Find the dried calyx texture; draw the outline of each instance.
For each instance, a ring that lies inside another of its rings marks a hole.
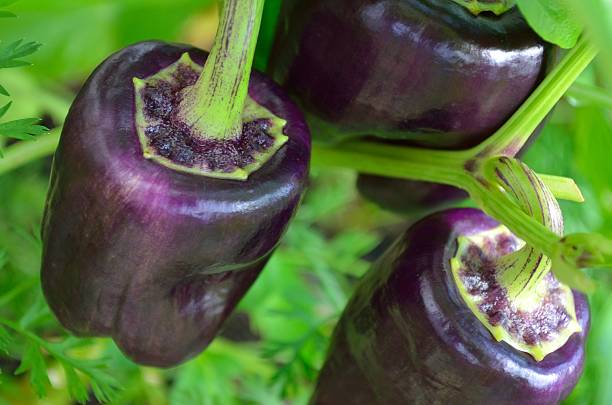
[[[472,235],[459,237],[457,254],[451,261],[454,279],[464,300],[470,308],[498,341],[504,341],[516,349],[529,353],[538,361],[565,344],[571,335],[582,330],[577,321],[572,291],[556,279],[552,272],[544,274],[530,293],[523,294],[523,299],[513,299],[501,279],[503,275],[498,264],[498,258],[512,253],[523,247],[524,243],[511,233],[506,227],[500,227]]]
[[[244,180],[248,175],[261,167],[288,139],[282,132],[286,122],[277,117],[264,107],[258,104],[252,98],[247,98],[245,108],[242,115],[242,131],[237,137],[230,139],[217,138],[214,134],[203,134],[197,129],[190,126],[182,120],[178,109],[186,89],[195,84],[203,68],[191,60],[187,52],[177,62],[144,79],[134,78],[136,97],[136,116],[137,128],[144,156],[174,170],[213,177]]]

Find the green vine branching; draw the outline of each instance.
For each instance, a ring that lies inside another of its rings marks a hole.
[[[504,224],[527,243],[541,251],[553,260],[553,267],[557,276],[572,287],[587,291],[592,289],[593,285],[589,278],[578,269],[588,267],[608,267],[612,265],[612,243],[599,235],[589,234],[578,238],[571,235],[563,237],[558,236],[526,213],[502,190],[483,176],[482,168],[489,160],[501,156],[513,157],[525,144],[532,133],[563,96],[578,77],[597,55],[597,49],[587,39],[582,38],[509,120],[493,135],[476,147],[462,151],[437,151],[418,148],[393,146],[362,141],[351,141],[338,146],[316,146],[313,155],[315,164],[348,167],[368,174],[439,183],[455,186],[466,190],[481,209]],[[543,177],[555,197],[579,201],[583,198],[571,180],[556,181],[549,177]]]

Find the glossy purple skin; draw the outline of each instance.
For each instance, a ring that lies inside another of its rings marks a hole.
[[[250,96],[288,122],[284,132],[290,139],[275,156],[245,182],[217,179],[177,172],[143,158],[135,127],[133,77],[144,78],[175,62],[186,50],[197,63],[203,64],[207,53],[195,48],[155,42],[144,42],[129,47],[113,55],[97,68],[78,95],[69,113],[55,157],[43,226],[42,286],[49,305],[65,328],[80,336],[111,336],[126,355],[141,364],[164,367],[175,365],[202,351],[216,335],[223,322],[260,273],[285,230],[299,203],[307,181],[310,147],[309,132],[301,113],[278,86],[260,73],[253,72],[249,89]]]
[[[465,305],[452,279],[449,260],[456,252],[456,237],[489,229],[499,225],[480,211],[472,209],[453,209],[429,216],[413,226],[379,259],[358,286],[337,327],[311,403],[316,404],[469,404],[503,404],[540,405],[557,404],[571,392],[583,371],[585,339],[589,329],[590,315],[586,299],[582,294],[574,293],[578,320],[584,331],[571,336],[567,343],[540,362],[536,362],[530,355],[517,351],[505,343],[498,343]]]
[[[486,14],[476,17],[462,7],[448,0],[292,0],[282,14],[270,65],[272,77],[294,95],[307,114],[313,135],[328,138],[332,136],[367,135],[388,136],[435,148],[458,148],[474,145],[492,133],[512,114],[531,92],[544,73],[548,45],[532,31],[516,8],[496,18]]]
[[[500,127],[528,96],[544,75],[552,48],[534,33],[516,8],[497,18],[488,13],[476,17],[462,7],[449,0],[289,0],[284,3],[269,71],[298,101],[306,112],[313,135],[327,140],[369,135],[401,139],[409,144],[434,148],[455,149],[470,147],[482,141]],[[412,214],[434,208],[429,199],[442,206],[465,198],[463,193],[450,187],[371,176],[360,176],[358,186],[361,193],[381,207],[402,214]]]

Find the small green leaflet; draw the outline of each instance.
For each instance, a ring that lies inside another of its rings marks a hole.
[[[18,40],[8,44],[0,46],[0,68],[12,68],[17,67],[28,66],[31,64],[20,59],[33,53],[38,50],[41,44],[36,42],[23,42],[23,40]]]
[[[40,346],[31,340],[27,345],[25,352],[23,355],[19,368],[15,371],[15,375],[23,374],[29,371],[30,377],[30,381],[35,391],[40,399],[46,395],[47,389],[50,383],[44,358],[40,350]]]
[[[0,123],[0,136],[3,136],[16,139],[23,140],[31,139],[49,130],[44,125],[39,125],[40,119],[36,118],[26,118]],[[9,102],[0,108],[0,118],[2,118],[10,108],[13,102]]]
[[[582,25],[566,2],[568,0],[516,0],[516,4],[532,28],[544,39],[563,48],[570,48],[575,45],[582,31]]]
[[[89,398],[89,391],[86,387],[89,385],[97,401],[101,403],[106,403],[113,400],[121,389],[119,382],[110,374],[107,371],[108,359],[104,358],[94,359],[84,359],[70,356],[67,352],[73,349],[88,345],[88,341],[73,337],[69,337],[60,343],[46,343],[44,347],[63,367],[65,374],[69,393],[78,403],[86,403]]]
[[[62,365],[66,378],[66,386],[72,398],[81,403],[86,403],[90,398],[89,386],[93,395],[99,403],[111,402],[121,389],[121,385],[107,370],[108,359],[104,358],[94,359],[83,359],[70,356],[66,351],[88,344],[87,340],[72,338],[67,338],[63,342],[55,343],[47,342],[24,327],[16,326],[11,326],[17,333],[17,337],[13,339],[6,329],[0,325],[0,351],[6,351],[13,340],[18,348],[19,336],[26,341],[24,352],[20,355],[21,361],[19,368],[15,371],[15,375],[29,373],[30,382],[34,390],[40,398],[46,396],[50,382],[47,371],[47,367],[42,350],[54,361]],[[31,323],[22,319],[19,324],[27,325]]]
[[[36,42],[25,42],[21,39],[7,44],[0,45],[0,68],[11,68],[31,65],[30,63],[20,59],[35,52],[42,45]],[[45,127],[39,124],[40,120],[35,118],[26,118],[0,123],[0,136],[23,140],[31,139],[39,135],[49,130]],[[13,102],[9,102],[0,108],[0,118],[4,116],[11,106]],[[14,3],[16,0],[0,0],[0,7],[4,7]],[[0,18],[5,17],[14,16],[11,12],[0,11]],[[9,96],[8,92],[4,87],[0,85],[0,95]],[[0,147],[0,158],[4,156]]]
[[[34,138],[36,136],[48,131],[48,128],[42,125],[39,125],[40,119],[36,118],[27,118],[25,119],[21,119],[0,123],[0,136],[4,136],[21,140],[26,140]]]
[[[0,108],[0,118],[3,117],[10,108],[12,104],[12,102],[8,102],[8,103],[4,105],[4,106]]]
[[[65,373],[67,384],[68,390],[71,397],[80,403],[85,403],[89,398],[88,392],[86,386],[78,375],[74,367],[64,361],[60,361]]]

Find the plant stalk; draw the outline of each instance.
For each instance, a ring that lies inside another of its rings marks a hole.
[[[531,135],[581,74],[593,60],[598,53],[597,48],[586,39],[582,37],[563,59],[543,81],[530,96],[505,124],[489,138],[469,151],[472,156],[494,156],[498,155],[513,156],[521,150]]]
[[[10,171],[18,168],[30,162],[53,154],[57,147],[59,140],[61,128],[57,128],[44,135],[42,135],[31,141],[22,141],[5,148],[4,157],[0,159],[0,176]]]
[[[202,72],[196,83],[185,91],[179,109],[181,118],[201,136],[208,139],[231,139],[237,137],[242,131],[242,115],[248,92],[248,86],[265,0],[224,0],[221,21],[213,47],[206,61]]]
[[[507,157],[489,158],[482,166],[482,175],[491,182],[500,186],[511,199],[526,213],[556,235],[562,236],[564,228],[562,212],[557,201],[550,191],[542,181],[528,166],[516,159]],[[525,296],[528,301],[534,294],[540,281],[551,269],[551,259],[533,245],[527,244],[515,252],[499,258],[495,268],[500,270],[500,285],[505,288],[511,300],[519,304]]]

